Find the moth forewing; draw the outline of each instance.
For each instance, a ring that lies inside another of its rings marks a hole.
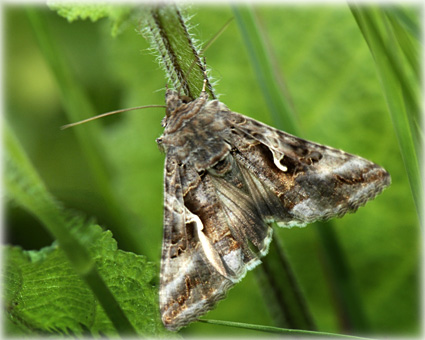
[[[165,181],[164,235],[161,265],[160,296],[161,315],[165,326],[171,330],[176,330],[197,319],[213,307],[217,301],[225,297],[227,291],[251,269],[261,262],[259,258],[265,254],[272,235],[271,222],[275,221],[280,226],[289,227],[327,219],[353,211],[374,197],[390,184],[390,176],[383,168],[363,158],[332,148],[301,139],[229,110],[224,104],[217,100],[209,100],[205,91],[195,100],[187,102],[175,91],[167,90],[166,95],[167,114],[163,121],[164,131],[158,142],[166,153]]]

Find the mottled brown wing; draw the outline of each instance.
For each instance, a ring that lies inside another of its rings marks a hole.
[[[245,116],[232,112],[225,112],[232,127],[232,133],[229,141],[234,147],[232,155],[240,166],[252,193],[260,205],[264,205],[264,200],[272,203],[265,204],[271,207],[272,218],[282,226],[302,225],[318,220],[324,220],[352,212],[377,195],[390,184],[390,176],[383,168],[363,158],[332,148],[304,140],[278,130]],[[281,204],[281,210],[274,196],[278,197]]]
[[[178,164],[167,155],[165,169],[164,230],[161,267],[160,290],[160,307],[163,323],[169,330],[176,330],[195,320],[213,307],[217,301],[224,298],[228,290],[245,275],[246,271],[259,263],[257,254],[265,251],[271,236],[271,230],[263,221],[252,199],[246,194],[237,190],[230,184],[226,185],[213,169],[200,175],[194,169]]]
[[[390,183],[389,174],[379,166],[362,158],[328,147],[303,140],[231,111],[217,100],[206,103],[206,96],[201,97],[187,105],[178,102],[178,107],[169,114],[165,131],[159,142],[166,152],[165,179],[164,233],[161,266],[160,293],[160,308],[164,325],[171,330],[176,330],[195,320],[213,307],[217,301],[225,297],[227,291],[251,269],[260,262],[259,257],[265,254],[271,238],[270,222],[275,221],[282,226],[302,225],[321,219],[326,219],[353,211],[378,194]],[[178,93],[171,93],[172,98],[179,98]],[[168,103],[169,107],[176,107],[175,103]]]
[[[166,157],[164,183],[165,187],[164,202],[164,223],[160,283],[160,311],[164,325],[171,330],[175,330],[195,320],[207,310],[211,309],[215,301],[223,297],[225,293],[232,285],[232,281],[219,274],[210,262],[202,248],[197,231],[196,221],[184,205],[183,195],[179,167],[175,161]]]

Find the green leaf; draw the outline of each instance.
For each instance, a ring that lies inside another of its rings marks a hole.
[[[71,4],[67,3],[53,1],[49,1],[48,4],[51,9],[56,11],[61,16],[65,18],[70,22],[78,20],[85,20],[89,19],[94,22],[95,22],[103,18],[109,18],[112,27],[111,32],[112,36],[117,36],[123,28],[123,26],[127,25],[127,21],[130,15],[132,8],[128,6],[119,6],[112,4],[101,3],[91,4],[86,4],[82,3],[78,4],[74,3]]]
[[[18,328],[39,332],[48,331],[58,331],[66,332],[70,329],[77,334],[83,331],[77,326],[85,319],[84,327],[91,326],[90,331],[94,333],[136,333],[158,334],[163,328],[159,318],[156,291],[154,286],[147,284],[153,279],[155,272],[152,264],[148,264],[145,258],[118,250],[110,232],[102,233],[100,227],[89,224],[65,211],[47,190],[13,133],[6,124],[5,136],[6,156],[5,182],[8,198],[25,209],[39,219],[58,242],[61,250],[58,254],[55,247],[39,252],[28,252],[25,257],[13,256],[8,261],[10,274],[6,274],[9,319],[18,324]],[[92,300],[96,299],[97,304],[82,308],[95,314],[92,318],[79,314],[74,314],[68,309],[69,305],[72,310],[80,308],[81,300],[87,301],[87,292],[92,292]],[[99,313],[105,315],[98,322],[96,318]],[[63,314],[54,312],[66,308]],[[61,309],[60,303],[68,306]],[[82,282],[75,285],[77,278]],[[76,301],[75,306],[69,300]]]
[[[104,312],[96,297],[85,283],[75,272],[60,247],[55,244],[38,251],[24,251],[20,248],[8,246],[5,250],[5,291],[6,295],[5,304],[8,311],[8,319],[20,328],[39,333],[51,333],[56,332],[79,335],[88,333],[94,335],[115,334],[115,328]],[[157,289],[150,283],[156,274],[154,264],[147,262],[145,257],[118,250],[116,243],[109,231],[103,232],[99,226],[78,221],[72,233],[83,235],[80,239],[84,239],[90,253],[97,265],[99,272],[139,334],[157,335],[165,332],[159,318]]]

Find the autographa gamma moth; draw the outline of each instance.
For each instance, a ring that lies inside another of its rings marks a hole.
[[[204,88],[199,97],[190,102],[173,90],[166,89],[166,115],[163,121],[164,133],[156,142],[166,154],[164,176],[164,227],[160,281],[160,309],[163,323],[169,330],[176,330],[197,319],[212,308],[234,284],[243,278],[247,270],[251,270],[260,263],[259,258],[267,253],[272,234],[271,221],[282,227],[303,226],[314,221],[340,217],[349,212],[353,212],[377,195],[390,184],[390,175],[381,167],[363,158],[326,146],[301,139],[234,112],[217,100],[209,100]]]

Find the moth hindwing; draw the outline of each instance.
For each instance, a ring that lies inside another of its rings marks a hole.
[[[157,141],[166,154],[164,177],[164,228],[160,280],[160,309],[163,323],[169,330],[176,330],[195,320],[212,308],[218,300],[223,299],[230,288],[260,262],[259,258],[266,253],[272,234],[271,221],[283,227],[301,226],[314,221],[338,217],[355,210],[377,195],[390,184],[390,175],[381,167],[363,158],[332,148],[301,139],[234,112],[217,100],[209,100],[206,92],[202,91],[199,98],[187,103],[174,90],[166,90],[166,116],[163,121],[164,133]]]

